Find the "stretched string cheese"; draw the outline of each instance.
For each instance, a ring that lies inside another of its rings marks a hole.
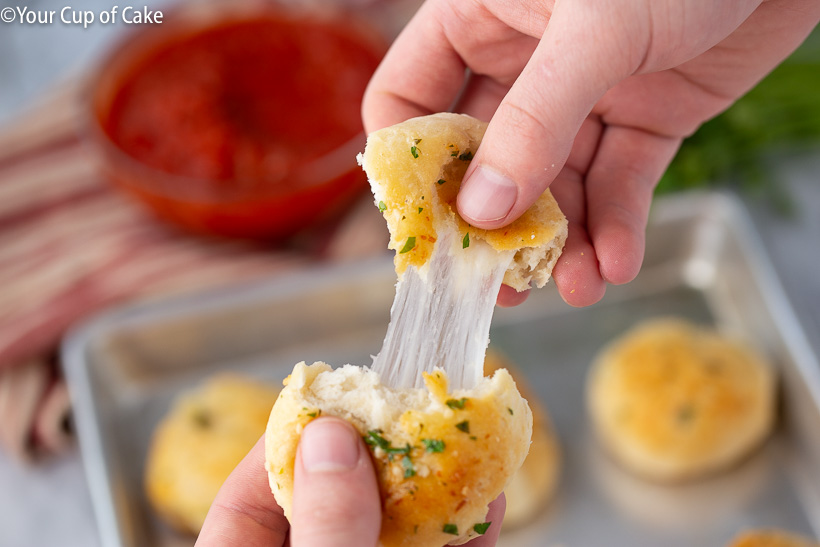
[[[391,236],[389,247],[396,250],[395,264],[399,279],[389,325],[383,346],[373,365],[385,384],[396,387],[422,387],[422,372],[431,372],[438,367],[447,372],[452,388],[469,388],[475,386],[481,375],[495,301],[502,281],[520,291],[528,289],[531,282],[540,288],[546,283],[563,247],[567,234],[567,222],[548,189],[519,219],[504,228],[487,231],[470,226],[456,212],[455,201],[463,176],[479,145],[486,128],[485,123],[465,115],[443,113],[413,119],[371,134],[359,161],[367,174],[376,203],[386,219]]]

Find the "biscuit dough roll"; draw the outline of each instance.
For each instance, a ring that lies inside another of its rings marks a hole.
[[[532,431],[532,414],[507,371],[501,368],[473,389],[448,391],[446,374],[439,370],[425,376],[425,388],[394,389],[384,385],[373,370],[349,365],[333,370],[327,364],[319,362],[309,366],[304,363],[297,364],[272,411],[266,435],[266,463],[271,489],[287,517],[291,515],[295,458],[300,435],[306,424],[322,415],[338,416],[353,424],[370,447],[375,465],[383,506],[381,541],[384,546],[436,546],[463,543],[502,523],[486,523],[487,505],[501,493],[526,456]]]

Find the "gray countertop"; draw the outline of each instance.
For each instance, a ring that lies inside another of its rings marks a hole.
[[[9,460],[8,455],[0,453],[0,546],[18,547],[55,545],[92,547],[99,544],[80,454],[76,450],[66,457],[29,466]],[[779,171],[782,185],[793,195],[797,214],[792,218],[779,217],[763,204],[747,200],[756,226],[797,314],[816,353],[820,353],[820,207],[820,148],[813,152],[782,161]],[[0,115],[0,124],[10,119],[41,92],[67,74],[88,64],[110,40],[118,27],[96,24],[86,29],[57,24],[45,26],[25,26],[13,23],[0,23]],[[74,8],[98,11],[111,7],[101,0],[85,0]],[[59,9],[65,5],[51,0],[28,3],[31,9]],[[162,6],[168,2],[151,1],[151,7]],[[16,5],[3,0],[0,9]]]

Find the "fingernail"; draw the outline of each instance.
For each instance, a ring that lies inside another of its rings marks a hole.
[[[501,174],[487,167],[480,166],[472,173],[458,197],[460,211],[471,219],[477,221],[497,221],[508,215],[516,201],[518,193],[518,187],[513,181]]]
[[[336,419],[324,419],[308,425],[303,432],[300,443],[300,451],[303,468],[309,472],[328,472],[349,471],[356,467],[359,457],[359,439],[353,428]]]

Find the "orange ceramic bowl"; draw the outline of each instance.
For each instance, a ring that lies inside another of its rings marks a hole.
[[[322,16],[272,7],[240,9],[232,2],[201,9],[191,8],[167,15],[162,25],[147,25],[122,42],[102,65],[91,87],[89,138],[101,153],[105,173],[112,182],[150,207],[160,217],[192,231],[210,235],[271,240],[280,240],[331,218],[367,187],[365,178],[355,161],[355,154],[363,149],[365,140],[360,119],[360,103],[366,85],[385,49],[384,38],[351,15]]]

